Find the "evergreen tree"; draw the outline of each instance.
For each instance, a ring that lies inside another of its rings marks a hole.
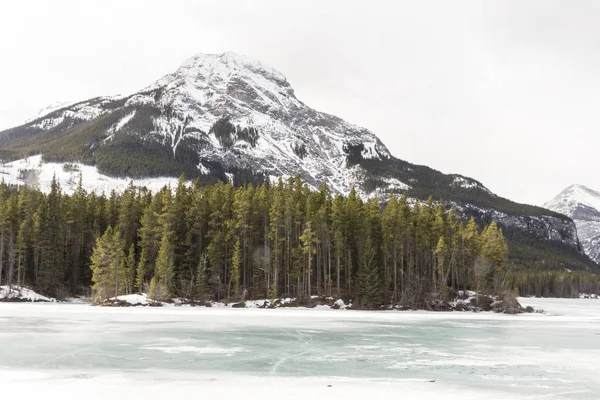
[[[135,256],[135,245],[131,244],[127,253],[127,256],[125,266],[127,285],[127,292],[133,294],[136,281],[136,268],[137,268]],[[126,243],[126,240],[123,241]]]
[[[365,241],[365,242],[361,257],[357,279],[357,287],[358,285],[356,303],[358,308],[369,309],[376,308],[381,305],[381,296],[379,271],[376,254],[370,238]]]
[[[0,186],[0,285],[2,285],[3,278],[4,264],[5,245],[7,237],[8,225],[8,218],[6,205],[5,200],[5,186],[3,182]]]
[[[505,269],[507,260],[508,248],[502,232],[493,220],[492,223],[485,228],[481,236],[481,251],[486,263],[489,263],[489,270],[484,278],[487,286],[492,288],[497,292],[504,287]]]
[[[172,233],[165,229],[162,235],[160,246],[156,263],[156,271],[151,281],[150,292],[151,298],[162,301],[167,299],[173,292],[173,281],[175,264],[175,259],[174,246],[171,237]]]
[[[311,278],[313,263],[313,258],[316,253],[316,247],[318,243],[318,239],[316,233],[313,229],[311,221],[307,221],[302,235],[300,238],[302,245],[302,250],[304,254],[306,262],[305,267],[305,273],[304,273],[306,285],[306,296],[310,304],[310,301],[312,292],[311,289]],[[303,291],[300,291],[300,297],[302,297]]]
[[[58,183],[54,177],[51,183],[51,189],[44,204],[43,217],[41,224],[40,263],[38,279],[37,284],[41,291],[54,296],[61,297],[65,286],[65,274],[64,249],[65,239],[64,234],[65,230],[61,191]]]
[[[208,260],[206,254],[201,254],[197,268],[196,285],[195,283],[196,295],[200,302],[204,302],[206,297],[207,290],[206,277],[207,268],[206,265]]]
[[[145,282],[149,281],[155,269],[155,261],[158,255],[159,241],[161,238],[161,229],[158,223],[158,216],[161,211],[163,206],[162,195],[159,193],[153,197],[151,203],[147,206],[142,215],[141,224],[139,231],[139,239],[141,251],[140,258],[137,266],[136,281],[136,286],[142,291]]]
[[[233,287],[231,294],[233,298],[238,298],[240,295],[240,271],[242,264],[241,242],[239,238],[238,238],[235,244],[232,261],[232,267],[231,282],[230,286],[234,286]]]
[[[109,226],[102,237],[98,238],[91,259],[91,263],[94,297],[95,301],[100,301],[108,298],[112,296],[116,297],[126,293],[128,288],[127,275],[127,262],[123,249],[124,241],[121,237],[119,232],[114,230]]]
[[[332,208],[332,233],[333,245],[335,260],[336,282],[336,293],[338,297],[341,295],[342,263],[345,254],[344,249],[344,245],[346,241],[345,236],[345,228],[344,202],[341,196],[336,195],[333,201]]]

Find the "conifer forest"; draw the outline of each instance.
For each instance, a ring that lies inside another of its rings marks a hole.
[[[194,301],[236,301],[245,299],[291,297],[310,302],[311,295],[323,295],[352,300],[357,308],[369,309],[396,304],[421,309],[437,299],[447,300],[460,289],[494,293],[510,289],[522,295],[573,296],[580,292],[596,292],[599,283],[596,275],[575,272],[530,270],[513,264],[507,257],[508,248],[501,229],[493,222],[486,226],[478,226],[473,219],[466,221],[442,201],[417,202],[392,193],[383,203],[374,198],[363,201],[353,189],[347,197],[332,194],[325,185],[313,192],[298,178],[280,179],[278,183],[237,187],[223,182],[203,186],[198,180],[188,184],[182,176],[176,188],[165,187],[156,193],[131,185],[121,194],[99,195],[79,188],[71,195],[63,194],[55,180],[47,194],[35,189],[0,185],[0,284],[28,286],[59,299],[74,295],[89,295],[99,300],[130,293],[145,292],[158,301],[178,297]]]

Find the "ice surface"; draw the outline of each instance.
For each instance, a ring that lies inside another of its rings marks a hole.
[[[98,308],[78,304],[28,303],[0,304],[0,384],[2,396],[26,398],[61,398],[121,399],[132,398],[157,399],[217,395],[221,398],[270,399],[363,399],[367,398],[386,399],[525,399],[597,399],[600,392],[600,299],[521,299],[522,304],[544,309],[548,313],[511,316],[488,313],[374,312],[324,310],[202,308],[180,307],[150,308]]]

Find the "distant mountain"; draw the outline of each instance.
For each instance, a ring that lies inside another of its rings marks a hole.
[[[498,222],[511,242],[511,257],[517,265],[591,270],[597,267],[582,253],[573,220],[558,213],[536,207],[515,203],[494,194],[477,180],[459,175],[446,175],[425,166],[414,165],[394,157],[382,142],[369,130],[346,122],[339,118],[313,109],[297,99],[291,86],[281,73],[253,59],[232,53],[194,55],[174,72],[133,94],[124,96],[102,97],[61,106],[18,127],[0,132],[0,157],[5,163],[0,172],[7,183],[39,185],[43,190],[55,174],[66,190],[72,190],[81,174],[87,189],[107,190],[123,188],[130,178],[144,179],[143,184],[155,187],[184,172],[188,178],[200,177],[204,183],[229,180],[236,184],[269,182],[299,174],[313,190],[326,183],[334,193],[346,194],[354,186],[362,197],[377,196],[383,198],[390,192],[407,192],[410,197],[423,200],[430,196],[454,204],[464,217],[474,216],[480,223]]]
[[[552,200],[544,204],[544,207],[568,216],[573,219],[577,227],[579,239],[586,254],[596,263],[600,263],[600,192],[595,191],[582,185],[571,185],[560,193]]]

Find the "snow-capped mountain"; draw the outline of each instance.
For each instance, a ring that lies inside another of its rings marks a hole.
[[[293,176],[299,173],[314,188],[325,182],[336,192],[348,192],[351,186],[357,184],[359,171],[347,170],[345,157],[351,152],[357,152],[361,158],[385,159],[390,157],[390,152],[372,132],[348,123],[334,116],[316,111],[297,99],[290,85],[281,73],[255,60],[233,53],[197,55],[187,60],[179,69],[133,95],[99,98],[60,108],[28,123],[28,129],[44,131],[70,129],[75,125],[105,117],[110,122],[91,145],[101,147],[123,135],[128,135],[162,144],[170,149],[175,158],[190,148],[197,151],[197,159],[193,161],[199,173],[208,173],[218,163],[229,169],[246,169],[261,173],[268,177]],[[389,184],[400,189],[408,187],[405,183],[389,180]]]
[[[577,227],[579,239],[586,254],[596,263],[600,263],[600,193],[582,185],[571,185],[565,189],[550,201],[544,204],[544,207],[568,216],[573,219]]]
[[[190,178],[199,177],[202,181],[229,180],[234,183],[270,181],[299,175],[313,190],[326,183],[333,192],[347,194],[354,186],[360,195],[384,197],[390,192],[407,192],[412,198],[425,199],[429,196],[454,204],[465,217],[473,216],[480,222],[498,221],[509,235],[519,240],[526,236],[531,243],[552,243],[553,251],[569,251],[568,259],[582,268],[588,268],[589,260],[582,255],[574,223],[568,218],[544,209],[515,203],[494,194],[475,179],[453,174],[448,175],[424,166],[415,165],[393,157],[384,144],[369,130],[346,122],[340,118],[312,109],[297,98],[289,82],[280,72],[253,59],[232,53],[195,55],[186,61],[173,73],[130,95],[96,98],[53,108],[46,114],[28,121],[23,125],[0,133],[0,159],[4,160],[0,173],[7,183],[38,185],[43,190],[49,187],[49,180],[55,175],[67,192],[74,188],[80,173],[86,188],[101,191],[124,188],[131,178],[152,188],[158,188],[184,173]]]

